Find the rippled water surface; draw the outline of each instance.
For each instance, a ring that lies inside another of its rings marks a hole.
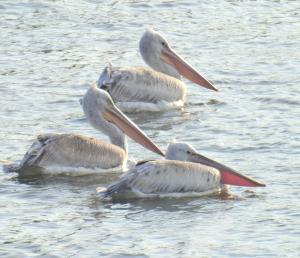
[[[38,133],[46,132],[73,132],[105,138],[86,123],[78,101],[109,60],[115,65],[143,65],[138,49],[138,41],[146,27],[154,27],[163,33],[175,50],[213,81],[220,91],[216,93],[208,91],[188,82],[187,104],[183,110],[151,114],[139,114],[130,116],[163,149],[172,138],[190,143],[203,153],[214,158],[266,183],[266,188],[249,189],[232,187],[230,192],[239,197],[231,201],[216,197],[189,199],[139,200],[129,202],[101,203],[94,189],[114,179],[100,176],[20,178],[15,174],[0,173],[0,255],[13,257],[36,256],[61,257],[293,257],[300,256],[300,177],[299,137],[300,119],[300,50],[300,1],[107,1],[85,0],[62,1],[56,0],[15,1],[1,0],[0,5],[0,84],[1,102],[0,159],[19,160]],[[158,157],[130,141],[130,156],[138,159]]]

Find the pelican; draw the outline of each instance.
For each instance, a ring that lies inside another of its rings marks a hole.
[[[111,143],[106,142],[98,139],[76,134],[45,134],[38,136],[36,140],[27,152],[20,164],[16,166],[17,170],[30,166],[36,166],[47,169],[56,168],[64,171],[70,169],[72,171],[76,168],[80,168],[92,169],[96,172],[101,171],[124,170],[127,162],[128,154],[127,142],[124,133],[146,148],[161,155],[164,155],[162,151],[128,118],[114,105],[113,101],[107,92],[94,86],[87,90],[82,102],[83,110],[88,121],[93,127],[107,135],[110,139]]]
[[[181,75],[193,82],[199,85],[212,90],[217,91],[213,84],[206,79],[172,49],[164,38],[157,32],[149,28],[143,35],[140,40],[139,47],[143,60],[152,68],[134,67],[126,67],[120,68],[109,66],[105,68],[101,74],[97,83],[98,87],[108,91],[119,108],[123,111],[127,112],[150,111],[161,111],[184,106],[186,91],[186,86],[181,80]]]
[[[141,162],[133,169],[124,174],[119,181],[112,184],[107,188],[97,188],[98,192],[100,192],[102,197],[119,198],[160,197],[168,197],[199,196],[219,192],[224,185],[232,185],[254,187],[265,185],[237,172],[230,168],[200,154],[190,145],[185,143],[170,143],[166,153],[166,160],[161,160]]]

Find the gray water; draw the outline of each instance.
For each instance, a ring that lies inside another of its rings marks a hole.
[[[202,153],[266,183],[266,188],[248,188],[231,187],[230,192],[237,197],[227,201],[217,196],[192,199],[139,200],[128,202],[102,203],[94,189],[114,179],[97,175],[76,177],[42,177],[22,178],[15,174],[0,173],[0,255],[7,257],[233,257],[300,257],[300,226],[299,181],[300,75],[300,1],[290,1],[117,1],[76,0],[70,1],[48,0],[16,1],[0,0],[0,85],[1,101],[0,160],[19,160],[38,134],[48,132],[74,132],[106,139],[103,135],[96,132],[86,123],[78,100],[92,83],[96,81],[102,68],[110,61],[115,65],[143,65],[138,49],[138,40],[147,27],[154,27],[164,35],[177,52],[214,82],[219,92],[211,92],[187,81],[188,93],[185,109],[162,113],[129,115],[163,150],[172,139],[190,143]],[[159,158],[130,140],[130,156],[138,159]]]

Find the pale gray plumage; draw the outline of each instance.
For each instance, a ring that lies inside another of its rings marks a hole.
[[[9,166],[12,168],[22,169],[22,167],[33,166],[38,166],[44,168],[48,171],[54,167],[64,171],[64,169],[83,168],[98,170],[92,172],[100,172],[107,169],[115,171],[122,171],[126,168],[127,154],[127,143],[124,132],[134,140],[146,148],[161,155],[165,154],[127,117],[114,105],[113,101],[108,93],[94,86],[89,88],[84,96],[82,103],[83,110],[88,121],[93,127],[107,135],[110,139],[112,143],[107,143],[103,141],[85,136],[73,134],[52,134],[40,135],[30,148],[21,162],[20,166]]]
[[[101,193],[106,197],[117,197],[128,196],[128,193],[135,193],[132,197],[146,197],[148,194],[150,197],[173,193],[179,194],[194,193],[199,193],[216,190],[217,191],[221,186],[221,176],[218,170],[212,167],[192,162],[196,161],[194,156],[198,156],[199,155],[191,145],[184,143],[169,143],[166,153],[166,160],[147,161],[141,162],[133,169],[128,172],[117,182],[110,185],[106,190]]]
[[[185,99],[186,89],[184,83],[172,77],[148,68],[138,67],[126,67],[120,68],[106,67],[101,75],[98,83],[98,87],[106,89],[116,102],[145,102],[156,103],[160,101],[172,102]]]
[[[224,184],[252,187],[261,187],[265,185],[224,165],[206,157],[197,152],[191,145],[184,143],[169,143],[165,158],[170,160],[145,161],[139,162],[134,169],[128,172],[117,182],[112,184],[106,189],[100,189],[100,193],[105,197],[117,198],[158,197],[171,197],[196,196],[209,194],[217,192],[224,188]]]
[[[73,134],[40,134],[26,153],[19,166],[13,166],[19,170],[28,166],[37,166],[43,168],[59,167],[62,169],[67,168],[110,169],[120,167],[120,169],[125,166],[127,159],[127,142],[124,134],[119,128],[102,117],[102,112],[109,108],[114,106],[113,102],[108,93],[94,86],[89,89],[84,96],[82,103],[83,110],[89,123],[96,129],[101,131],[108,136],[113,144],[97,139],[81,135]]]
[[[118,167],[126,160],[126,154],[124,150],[117,146],[103,141],[101,140],[81,135],[71,134],[45,134],[43,135],[39,135],[26,154],[21,162],[21,167],[26,166],[39,166],[44,168],[53,166],[68,167],[72,167],[76,168],[80,167],[89,168],[97,168],[106,169]]]
[[[163,49],[171,49],[170,48],[166,40],[158,33],[152,29],[148,29],[141,38],[139,46],[140,48],[140,52],[144,60],[151,68],[135,67],[124,67],[122,68],[109,66],[104,69],[98,81],[98,87],[108,91],[116,103],[123,111],[132,112],[140,110],[153,111],[166,110],[177,107],[182,107],[184,103],[186,94],[186,85],[181,81],[181,77],[177,70],[165,62],[163,62],[160,56]],[[160,103],[164,101],[164,105]]]
[[[128,172],[117,182],[109,186],[103,196],[108,196],[112,197],[116,196],[125,195],[130,192],[136,193],[138,198],[139,194],[145,195],[149,194],[151,195],[156,194],[161,195],[169,193],[205,192],[212,190],[216,190],[221,187],[219,170],[196,163],[171,160],[158,160],[156,161],[150,161],[136,167],[132,170]]]
[[[161,52],[165,49],[170,49],[170,48],[169,44],[165,38],[164,38],[157,32],[152,29],[147,29],[140,40],[139,45],[139,49],[143,59],[151,68],[159,72],[170,76],[175,78],[179,80],[181,79],[181,76],[175,68],[164,62],[162,62],[161,57]]]
[[[197,155],[199,155],[195,149],[190,144],[179,142],[172,142],[168,144],[168,145],[165,158],[169,160],[177,160],[194,162],[196,160],[192,157],[196,154]]]
[[[114,124],[106,120],[103,116],[103,111],[110,109],[115,108],[114,103],[110,95],[106,92],[100,89],[100,91],[95,85],[89,89],[84,96],[82,106],[86,117],[89,123],[96,129],[102,132],[107,135],[110,139],[111,143],[120,147],[127,153],[128,151],[127,141],[124,133]]]
[[[120,170],[124,170],[127,159],[127,142],[124,133],[115,124],[108,121],[103,116],[104,113],[110,111],[119,112],[108,93],[94,86],[86,92],[82,101],[82,106],[86,117],[89,123],[96,129],[101,131],[110,138],[112,144],[98,139],[75,134],[47,134],[39,135],[35,141],[27,152],[19,165],[12,165],[6,166],[14,170],[20,170],[24,167],[31,166],[37,166],[43,168],[59,167],[63,170],[65,168],[79,168],[106,169],[120,168]]]

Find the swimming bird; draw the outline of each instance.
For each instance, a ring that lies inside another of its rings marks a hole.
[[[158,160],[142,162],[136,165],[136,167],[123,175],[120,180],[110,185],[107,189],[103,188],[97,189],[103,197],[122,198],[155,197],[169,197],[196,196],[218,192],[220,191],[223,185],[232,185],[253,187],[265,185],[250,178],[230,168],[200,154],[190,145],[185,143],[170,143],[166,153],[166,160]]]
[[[79,168],[94,169],[96,173],[98,171],[124,170],[127,162],[128,154],[127,141],[124,133],[146,148],[161,155],[164,155],[162,151],[127,117],[114,105],[113,101],[107,92],[94,86],[87,90],[82,102],[82,107],[88,122],[96,129],[107,135],[110,139],[111,143],[106,142],[98,139],[76,134],[45,134],[38,136],[36,140],[32,145],[25,155],[21,163],[17,166],[18,170],[30,166],[36,166],[47,169],[59,167],[59,170]]]
[[[193,82],[199,85],[212,90],[217,91],[213,84],[206,79],[172,49],[167,41],[157,32],[152,29],[148,29],[143,35],[139,44],[139,49],[143,59],[152,68],[140,67],[125,67],[121,68],[109,66],[104,69],[99,78],[98,83],[98,87],[107,90],[110,94],[118,107],[123,111],[129,112],[148,111],[161,111],[184,106],[186,91],[186,86],[181,80],[181,75]]]

